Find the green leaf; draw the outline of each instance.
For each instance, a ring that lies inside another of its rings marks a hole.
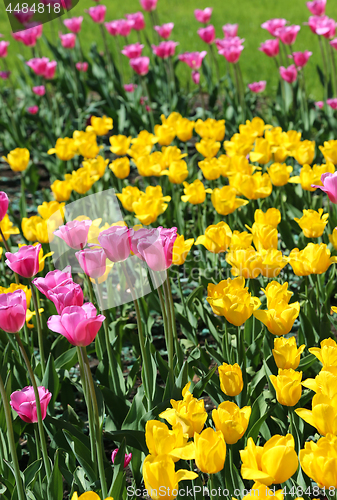
[[[88,477],[91,482],[95,482],[97,478],[97,474],[95,472],[95,468],[96,470],[95,464],[91,461],[90,456],[90,452],[88,448],[84,446],[80,440],[73,436],[67,430],[63,430],[63,434],[64,434],[73,452],[81,466],[83,467]]]
[[[63,500],[63,485],[62,476],[58,466],[58,449],[55,454],[54,460],[54,464],[51,475],[48,482],[47,489],[47,494],[48,500]]]
[[[54,364],[55,368],[57,371],[61,369],[68,370],[74,366],[77,362],[77,352],[76,347],[70,349],[62,354],[56,359]]]
[[[29,465],[25,471],[24,470],[25,483],[26,489],[35,479],[37,474],[40,470],[42,466],[42,458],[40,458]]]
[[[59,392],[60,384],[58,375],[55,368],[54,359],[50,353],[48,360],[45,373],[41,385],[43,386],[51,392],[52,396],[51,403],[50,407],[53,408],[57,397]]]

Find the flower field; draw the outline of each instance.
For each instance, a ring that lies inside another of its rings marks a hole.
[[[240,61],[244,48],[237,25],[225,24],[222,39],[216,38],[211,8],[194,10],[205,51],[177,53],[178,43],[170,39],[174,23],[159,24],[157,0],[140,0],[141,11],[108,22],[105,6],[98,2],[85,13],[99,29],[106,50],[102,54],[94,47],[85,55],[81,43],[83,18],[71,16],[71,3],[62,1],[65,16],[51,21],[60,25],[60,40],[54,44],[43,36],[43,24],[35,24],[33,8],[12,13],[22,27],[11,35],[32,50],[32,58],[23,62],[14,80],[8,65],[10,43],[0,40],[1,75],[0,148],[2,152],[0,206],[0,495],[5,500],[30,500],[223,499],[275,498],[283,500],[337,499],[337,294],[335,266],[337,262],[337,127],[336,22],[325,15],[325,0],[308,1],[309,25],[323,58],[317,70],[322,86],[322,102],[309,97],[304,73],[310,70],[311,51],[297,52],[294,46],[300,27],[274,18],[261,25],[271,36],[259,50],[276,62],[279,83],[276,95],[266,92],[266,81],[243,83]],[[190,69],[186,86],[180,76],[181,64]],[[120,57],[128,59],[130,79],[126,80]],[[54,61],[42,55],[46,48],[54,53]],[[139,41],[127,43],[131,31]]]

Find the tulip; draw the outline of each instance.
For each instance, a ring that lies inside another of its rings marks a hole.
[[[83,249],[87,243],[89,229],[92,223],[92,220],[84,220],[82,221],[76,220],[68,222],[62,226],[56,231],[54,231],[54,234],[59,237],[71,248],[78,250]]]
[[[177,233],[177,237],[174,243],[172,254],[172,264],[177,265],[181,265],[185,263],[188,254],[194,243],[194,239],[193,238],[185,240],[183,235],[178,235]]]
[[[13,38],[17,41],[22,42],[25,46],[29,47],[33,47],[37,44],[37,39],[41,37],[40,36],[39,26],[37,26],[25,30],[20,32],[12,33]],[[41,35],[42,33],[42,25],[40,25],[41,27]]]
[[[214,42],[215,38],[215,29],[213,25],[208,25],[207,27],[198,29],[198,33],[199,37],[206,43],[210,45],[211,44]]]
[[[20,390],[18,390],[12,393],[10,397],[10,405],[16,412],[23,421],[27,423],[38,423],[35,394],[33,386],[28,386]],[[47,409],[48,405],[53,395],[43,386],[38,386],[38,392],[40,401],[42,421],[46,418]]]
[[[234,187],[237,191],[248,199],[253,199],[266,198],[271,194],[272,190],[272,184],[268,173],[257,172],[253,175],[242,175],[239,173],[235,175],[230,177],[229,182],[230,186]],[[252,157],[257,157],[257,155],[261,155],[264,153],[254,152]],[[267,156],[264,154],[264,158],[262,155],[260,160],[264,161]],[[269,152],[266,149],[266,154]]]
[[[327,102],[326,100],[328,106],[335,110],[337,109],[337,98],[329,98],[331,99],[327,99]]]
[[[39,96],[44,96],[46,91],[45,86],[43,85],[39,86],[32,87],[32,89],[33,93]]]
[[[40,243],[36,246],[25,246],[19,249],[16,253],[6,252],[5,254],[7,259],[5,262],[10,269],[14,272],[25,278],[30,278],[36,275],[39,271],[39,253],[42,247]]]
[[[172,264],[172,258],[173,246],[177,236],[177,228],[175,227],[168,229],[159,226],[158,228],[149,230],[149,229],[142,228],[135,232],[131,237],[131,248],[134,254],[146,263],[153,271],[162,271],[168,269]]]
[[[305,52],[294,52],[292,55],[294,62],[297,68],[301,68],[305,66],[312,55],[312,52],[308,51],[303,51]]]
[[[329,42],[329,43],[333,48],[337,50],[337,38],[334,39]]]
[[[230,38],[235,37],[237,36],[238,28],[238,24],[229,24],[223,25],[222,28],[225,38]]]
[[[200,69],[203,59],[207,54],[206,50],[201,52],[186,52],[178,56],[179,60],[186,63],[191,69],[196,70]]]
[[[295,43],[297,35],[301,28],[297,25],[292,25],[290,26],[285,26],[281,27],[276,30],[276,36],[286,45],[291,45]]]
[[[90,16],[95,23],[102,24],[104,21],[106,13],[107,8],[103,5],[97,5],[97,6],[89,8],[88,12]]]
[[[128,453],[125,453],[124,464],[124,469],[128,466],[130,462],[132,457],[132,453],[126,454]],[[113,451],[111,457],[112,462],[114,465],[115,458],[119,450],[118,448],[114,450]]]
[[[218,367],[220,382],[220,387],[223,392],[228,396],[232,397],[236,396],[241,393],[243,387],[243,383],[242,372],[238,364],[231,365],[224,362],[223,365]]]
[[[321,393],[314,394],[312,401],[312,411],[304,408],[300,408],[294,411],[298,414],[297,415],[310,425],[316,428],[319,434],[326,435],[330,433],[336,435],[337,433],[337,414],[336,397],[331,398],[325,394]]]
[[[283,66],[280,67],[279,70],[280,75],[282,79],[289,83],[292,83],[296,81],[297,77],[297,70],[295,65],[291,65],[287,68],[286,68]]]
[[[109,165],[109,167],[116,177],[120,179],[124,179],[128,177],[130,173],[130,162],[128,158],[126,157],[121,157],[123,158],[118,158]]]
[[[319,109],[323,109],[324,105],[324,102],[322,101],[317,101],[316,103],[315,101],[315,106],[319,108]]]
[[[277,36],[277,30],[285,26],[287,22],[285,19],[281,18],[276,18],[265,22],[261,25],[262,28],[267,30],[272,36]]]
[[[209,22],[212,14],[213,8],[210,8],[208,7],[203,10],[199,9],[196,9],[194,12],[195,17],[198,22],[205,24]]]
[[[211,428],[206,428],[201,434],[195,433],[194,438],[196,453],[195,460],[197,466],[203,473],[214,474],[221,471],[224,467],[226,455],[226,446],[222,431],[215,431]]]
[[[117,262],[124,261],[130,256],[131,248],[131,239],[134,233],[134,230],[125,226],[111,226],[110,228],[100,232],[98,239],[99,243],[103,249],[108,259],[112,262]]]
[[[124,47],[121,53],[130,59],[139,57],[141,56],[144,45],[143,45],[138,42],[137,43],[128,45]]]
[[[124,90],[129,93],[130,93],[134,92],[137,87],[137,85],[135,84],[131,83],[129,84],[124,84]]]
[[[206,158],[213,158],[218,152],[220,148],[220,142],[216,141],[213,139],[205,138],[207,139],[201,139],[201,141],[195,145],[196,148],[199,153]]]
[[[28,113],[34,115],[38,113],[39,109],[40,108],[36,105],[33,106],[29,107],[28,106],[27,111]]]
[[[205,231],[205,235],[199,236],[196,241],[194,245],[198,245],[202,244],[209,251],[217,254],[222,252],[226,252],[230,244],[232,233],[229,226],[224,222],[220,222],[215,225],[208,226]]]
[[[155,31],[158,33],[161,38],[167,39],[169,38],[174,27],[174,23],[170,22],[170,23],[163,24],[162,26],[157,26],[159,25],[154,26]]]
[[[9,165],[12,170],[16,172],[21,172],[25,170],[29,164],[30,156],[29,150],[25,148],[17,148],[9,152],[8,157],[2,157]]]
[[[75,34],[80,32],[83,20],[83,17],[82,16],[78,17],[68,18],[63,21],[64,25],[66,26],[68,30]]]
[[[307,7],[314,16],[321,16],[325,14],[326,2],[326,0],[312,0],[314,1],[309,1],[306,3]]]
[[[223,186],[221,189],[217,188],[214,189],[211,196],[212,205],[219,214],[223,215],[227,215],[234,212],[238,208],[247,204],[248,204],[248,201],[236,197],[236,192],[235,188],[228,186]]]
[[[77,147],[74,140],[70,138],[67,137],[63,139],[61,138],[57,139],[55,147],[48,150],[48,154],[52,154],[56,153],[57,157],[62,160],[65,161],[71,160],[75,155],[77,151]]]
[[[157,217],[161,214],[164,213],[167,208],[167,203],[171,200],[171,196],[163,196],[161,187],[159,186],[154,187],[148,186],[145,193],[138,200],[133,202],[132,208],[136,216],[143,225],[148,225],[156,221]]]
[[[307,163],[302,168],[300,172],[300,176],[295,176],[290,178],[289,181],[291,183],[301,183],[302,189],[309,191],[315,191],[316,187],[312,187],[316,185],[318,187],[323,186],[321,179],[322,174],[327,173],[335,173],[335,168],[329,159],[327,164],[319,165],[315,165],[311,168]],[[333,158],[331,155],[335,153],[331,150],[325,149],[320,146],[321,151],[329,158]]]
[[[305,237],[310,238],[316,238],[322,236],[326,225],[327,225],[328,221],[329,214],[323,214],[323,208],[319,208],[318,212],[310,209],[308,210],[303,209],[303,216],[299,219],[294,217],[294,219],[299,225],[303,231]],[[331,175],[329,174],[322,174],[325,175]]]
[[[224,401],[217,408],[212,411],[212,417],[217,431],[221,431],[227,444],[235,444],[238,440],[242,438],[247,429],[251,413],[251,407],[246,406],[241,409],[234,403],[229,401]]]
[[[51,62],[47,62],[45,71],[43,75],[46,79],[53,79],[55,75],[57,64],[57,62],[55,61],[49,61]]]
[[[252,242],[253,237],[254,236],[246,231],[240,232],[236,230],[232,233],[231,243],[230,244],[230,248],[231,250],[236,249],[245,249],[250,247]]]
[[[309,348],[309,352],[318,358],[318,359],[322,364],[324,368],[327,368],[337,366],[337,345],[334,339],[328,338],[321,341],[321,348]]]
[[[292,368],[290,369],[296,370],[300,362],[300,357],[305,348],[304,344],[297,348],[296,341],[295,337],[285,338],[281,337],[274,339],[274,349],[272,350],[275,362],[278,368],[286,370]]]
[[[140,3],[142,7],[145,11],[150,12],[156,9],[157,3],[158,0],[140,0]]]
[[[277,401],[281,404],[285,406],[291,407],[296,405],[301,397],[302,391],[301,383],[302,377],[302,372],[297,372],[290,368],[291,369],[279,369],[277,378],[275,375],[270,375],[270,379],[275,389],[276,393]]]
[[[178,423],[173,426],[172,430],[169,429],[166,424],[155,420],[150,420],[146,422],[145,431],[145,437],[147,446],[151,455],[155,456],[168,455],[172,458],[174,462],[178,461],[180,458],[189,459],[195,459],[195,450],[194,443],[188,443],[188,435],[183,433],[183,427]]]
[[[252,438],[248,438],[246,449],[240,451],[242,463],[241,472],[243,479],[247,479],[257,481],[267,486],[274,484],[279,484],[284,482],[294,475],[298,467],[298,460],[295,448],[294,438],[290,433],[285,436],[275,435],[265,443],[264,447],[256,446]]]
[[[274,163],[268,168],[267,167],[267,171],[271,179],[272,184],[275,186],[283,186],[287,184],[289,180],[290,176],[290,174],[293,170],[293,166],[287,166],[286,164]]]
[[[336,372],[334,367],[329,367],[327,368],[323,368],[317,376],[313,379],[307,379],[301,384],[305,387],[308,388],[316,393],[323,394],[327,396],[332,400],[336,395],[337,391],[337,387],[336,383],[337,381],[337,377]]]
[[[194,70],[191,74],[193,82],[197,85],[199,85],[200,81],[200,75],[199,71]]]
[[[263,52],[269,57],[276,57],[279,53],[279,40],[277,39],[270,39],[272,40],[267,40],[260,45],[259,50]]]
[[[3,220],[7,212],[9,204],[9,200],[7,195],[5,192],[1,191],[0,192],[0,222]]]
[[[106,256],[103,248],[87,248],[75,253],[75,255],[81,267],[85,274],[91,278],[95,279],[103,276],[106,270]]]
[[[88,68],[88,63],[86,62],[77,62],[75,65],[77,70],[80,72],[87,72]]]
[[[216,120],[209,118],[205,120],[198,119],[195,125],[195,129],[198,134],[204,139],[212,139],[218,141],[223,141],[225,134],[225,120]]]
[[[61,283],[50,290],[48,290],[46,294],[47,298],[53,302],[59,315],[61,314],[65,307],[72,306],[82,306],[84,301],[83,292],[79,284],[74,283],[70,280],[67,282]]]
[[[5,214],[4,218],[0,222],[0,226],[2,233],[0,236],[0,242],[3,242],[3,238],[7,241],[10,235],[19,234],[20,232],[18,228],[14,227],[13,223],[9,220],[8,214]]]
[[[133,58],[135,59],[130,59],[130,65],[133,70],[139,75],[143,76],[147,74],[149,70],[150,59],[146,56],[141,56],[143,57]]]
[[[135,12],[137,13],[130,14],[126,14],[126,19],[132,23],[132,29],[136,31],[140,31],[144,29],[145,29],[145,24],[144,15],[141,13],[143,12]]]
[[[158,57],[162,59],[166,59],[173,56],[175,52],[175,49],[178,44],[178,42],[170,41],[162,41],[158,46],[152,45],[152,49],[154,54]]]
[[[266,81],[260,81],[258,82],[254,82],[247,85],[250,90],[254,93],[260,93],[264,91],[266,87]]]
[[[143,193],[135,186],[126,186],[128,187],[122,189],[122,193],[117,193],[117,197],[121,202],[125,210],[132,211],[133,209],[133,202],[138,201]]]
[[[60,33],[59,35],[60,37],[62,46],[69,49],[74,48],[76,43],[76,35],[73,33],[64,34]]]
[[[95,338],[105,318],[103,315],[97,315],[96,309],[92,303],[86,303],[81,306],[69,306],[64,308],[61,314],[52,316],[48,319],[47,324],[49,329],[64,336],[73,346],[88,346]]]
[[[210,193],[213,191],[210,189],[205,189],[204,184],[197,178],[193,183],[189,184],[186,182],[183,183],[184,187],[184,195],[180,197],[184,203],[189,202],[192,204],[200,204],[204,202],[206,197],[206,193]]]
[[[11,42],[5,41],[0,41],[0,58],[4,58],[7,57],[8,53],[8,47],[10,43]]]
[[[7,80],[10,76],[11,72],[9,71],[0,71],[0,78],[4,80]]]
[[[53,289],[58,286],[62,284],[72,282],[70,268],[66,268],[63,272],[59,270],[51,271],[43,278],[35,278],[32,282],[38,289],[42,293],[47,296],[49,290]]]
[[[318,35],[324,36],[326,38],[330,38],[330,39],[334,37],[336,32],[336,25],[335,21],[327,16],[311,16],[309,19],[308,24],[312,32]]]
[[[297,276],[306,276],[312,274],[321,274],[325,272],[331,264],[337,262],[337,257],[331,257],[331,253],[326,244],[317,244],[309,243],[301,252],[297,247],[290,252],[289,259],[289,263]]]
[[[334,164],[337,164],[337,140],[329,140],[331,141],[326,141],[324,142],[324,146],[320,146],[319,148],[321,151],[327,163],[330,162]],[[330,173],[334,173],[334,168]],[[325,173],[327,171],[325,171],[321,173]],[[331,170],[326,170],[329,171]]]
[[[219,50],[219,54],[224,56],[226,60],[230,63],[235,63],[239,60],[241,53],[244,48],[243,46],[233,46]]]
[[[320,488],[337,488],[337,437],[328,433],[326,437],[321,437],[316,443],[313,441],[306,442],[304,449],[300,450],[299,455],[301,466],[304,472],[317,483]]]
[[[23,290],[19,289],[11,293],[0,293],[0,328],[8,333],[15,333],[19,332],[24,325],[26,318],[27,306],[26,295]]]

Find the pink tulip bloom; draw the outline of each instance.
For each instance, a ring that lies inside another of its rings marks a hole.
[[[337,108],[337,98],[331,98],[326,100],[327,104],[333,109],[336,110]]]
[[[254,93],[260,93],[264,91],[266,87],[266,81],[258,81],[260,82],[255,82],[248,84],[248,88]]]
[[[57,64],[57,62],[55,61],[51,61],[47,63],[45,72],[43,76],[47,79],[53,79],[55,75]]]
[[[81,267],[85,274],[91,278],[95,279],[103,276],[106,270],[106,256],[105,252],[103,248],[87,248],[74,253]]]
[[[24,325],[26,318],[26,314],[27,308],[25,291],[21,290],[17,290],[12,293],[4,293],[0,294],[0,328],[8,333],[15,333],[19,332]]]
[[[144,29],[145,29],[145,23],[144,16],[142,12],[135,12],[137,13],[128,14],[125,16],[127,20],[131,22],[132,24],[132,29],[136,31],[140,31]]]
[[[11,72],[9,71],[0,71],[0,78],[4,80],[7,80],[10,76]]]
[[[43,76],[46,72],[47,66],[48,61],[49,63],[49,59],[45,57],[41,57],[43,58],[33,58],[27,61],[26,64],[32,69],[35,74],[39,76]]]
[[[124,464],[124,468],[126,468],[129,464],[132,458],[132,453],[126,454],[128,453],[125,453]],[[114,450],[113,450],[111,458],[112,462],[113,464],[115,459],[115,458],[119,450],[118,448]]]
[[[88,62],[77,62],[75,66],[76,66],[76,69],[80,72],[87,72],[88,68]]]
[[[130,59],[139,57],[141,56],[144,45],[143,45],[138,42],[137,43],[128,45],[124,47],[121,51],[121,53]]]
[[[191,69],[198,69],[201,67],[203,59],[207,55],[207,51],[203,51],[201,52],[186,52],[178,56],[179,60],[186,63]]]
[[[97,310],[91,302],[83,304],[82,306],[71,306],[65,307],[60,315],[55,315],[50,317],[47,322],[48,328],[52,331],[63,335],[73,346],[87,346],[91,344],[95,338],[105,318],[103,315],[97,315]]]
[[[16,391],[11,394],[10,399],[10,405],[16,412],[23,421],[27,423],[38,423],[36,404],[34,389],[32,386],[28,386],[20,390]],[[41,409],[42,420],[44,420],[46,416],[47,412],[47,407],[53,395],[43,386],[39,386],[38,391]]]
[[[141,7],[146,11],[148,12],[152,11],[156,9],[157,3],[158,0],[140,0]]]
[[[134,233],[134,230],[125,226],[112,226],[106,230],[102,231],[98,237],[99,243],[104,250],[107,257],[111,262],[117,262],[124,261],[130,256],[131,250],[131,239]]]
[[[63,22],[65,26],[66,26],[68,30],[75,34],[80,32],[83,20],[83,18],[81,15],[80,17],[76,17],[65,19]]]
[[[158,46],[152,45],[153,53],[158,57],[162,59],[166,59],[173,56],[175,52],[176,47],[179,43],[178,42],[170,41],[162,41]]]
[[[332,47],[337,50],[337,38],[334,39],[329,42]]]
[[[315,106],[319,108],[320,109],[322,109],[324,106],[324,102],[322,101],[317,101],[316,103],[315,101]]]
[[[14,272],[25,278],[31,278],[36,275],[39,271],[39,253],[42,247],[41,244],[35,246],[31,245],[21,247],[16,253],[6,252],[5,255],[7,259],[5,262],[10,269]]]
[[[292,56],[295,64],[298,68],[300,68],[304,67],[307,63],[312,54],[313,53],[309,51],[305,51],[303,52],[294,52]]]
[[[4,58],[7,57],[8,53],[8,47],[10,43],[11,42],[5,41],[0,41],[0,58]]]
[[[264,22],[261,26],[261,28],[265,29],[273,36],[277,36],[276,31],[280,28],[285,26],[287,22],[286,19],[280,18],[275,18]]]
[[[82,289],[80,285],[75,283],[71,280],[60,284],[52,289],[47,291],[46,297],[53,302],[59,315],[60,313],[61,315],[64,308],[70,306],[82,306],[83,304],[84,298]]]
[[[321,16],[325,14],[326,2],[326,0],[312,0],[314,1],[309,1],[306,3],[307,7],[311,13],[315,16]]]
[[[279,68],[279,72],[282,79],[289,83],[292,83],[296,81],[297,77],[297,70],[295,65],[293,64],[286,68],[282,66]]]
[[[65,34],[59,33],[59,36],[61,40],[61,43],[64,48],[71,49],[75,47],[76,41],[76,34],[72,33]]]
[[[222,28],[225,38],[232,38],[237,36],[238,28],[238,24],[231,24],[229,23],[222,26]]]
[[[226,60],[230,63],[235,63],[239,60],[241,53],[244,48],[241,44],[240,46],[229,46],[220,50],[219,51],[218,53],[223,56],[224,56]]]
[[[35,278],[32,282],[41,293],[47,296],[48,292],[58,286],[72,282],[72,278],[70,270],[68,272],[69,267],[64,270],[65,271],[56,270],[48,272],[44,278]]]
[[[204,28],[200,28],[197,33],[204,42],[208,44],[212,44],[214,42],[215,38],[215,29],[213,25],[208,25],[208,26]]]
[[[124,84],[124,90],[129,93],[135,92],[134,91],[137,87],[137,85],[132,83],[128,83],[130,84]]]
[[[174,23],[170,22],[170,23],[163,24],[162,26],[154,26],[154,28],[161,38],[167,39],[169,38],[174,27]]]
[[[244,43],[245,39],[241,39],[240,37],[236,36],[235,37],[220,39],[215,39],[215,43],[218,50],[225,49],[226,49],[233,46],[236,47],[241,45]]]
[[[285,26],[277,29],[276,32],[277,37],[286,45],[292,45],[296,40],[297,35],[300,30],[301,29],[299,25],[293,25],[289,26]]]
[[[322,174],[321,179],[323,186],[316,185],[312,185],[312,187],[321,189],[324,192],[328,195],[329,199],[332,203],[337,204],[337,172],[333,173],[326,173]]]
[[[91,220],[83,220],[81,221],[77,220],[67,222],[65,225],[59,227],[58,230],[54,231],[54,235],[55,235],[62,239],[70,248],[78,250],[82,249],[86,246],[88,237],[88,233],[92,222]]]
[[[122,19],[114,21],[117,23],[117,34],[121,36],[126,37],[130,34],[132,27],[132,21]]]
[[[200,72],[196,70],[193,70],[191,75],[192,77],[193,82],[197,85],[199,85],[200,81]]]
[[[44,96],[46,91],[45,86],[43,85],[39,86],[36,86],[32,88],[33,93],[36,95],[40,96]]]
[[[336,22],[332,19],[327,16],[310,16],[309,19],[308,24],[312,32],[318,35],[322,35],[326,38],[333,38],[336,33]]]
[[[146,56],[136,58],[132,59],[131,58],[129,62],[132,69],[138,74],[142,76],[147,74],[149,70],[150,59]]]
[[[195,17],[198,22],[205,24],[209,22],[212,14],[213,8],[208,7],[203,10],[200,9],[196,9],[194,12]]]
[[[106,13],[107,8],[103,5],[98,5],[94,7],[90,7],[88,11],[87,11],[92,19],[95,23],[102,24],[104,21]]]
[[[28,29],[19,32],[13,33],[12,34],[13,38],[17,41],[21,42],[26,46],[30,47],[34,47],[36,45],[37,39],[41,36],[42,32],[42,24],[41,26]]]
[[[177,236],[177,228],[175,227],[169,229],[161,227],[153,229],[142,228],[135,232],[131,239],[131,248],[134,254],[146,263],[153,271],[162,271],[168,269],[172,264],[172,258],[173,246]]]
[[[274,57],[278,55],[279,53],[279,40],[277,39],[269,39],[271,40],[267,40],[260,45],[259,50],[263,52],[269,57]]]
[[[38,113],[39,109],[40,108],[36,105],[33,106],[29,107],[28,106],[27,111],[28,113],[34,115]]]
[[[7,195],[5,192],[1,191],[0,192],[0,221],[2,221],[6,214],[8,209],[9,204],[9,200]]]

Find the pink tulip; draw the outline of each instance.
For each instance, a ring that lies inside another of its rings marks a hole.
[[[309,19],[308,24],[312,32],[318,35],[322,35],[326,38],[333,38],[336,33],[336,22],[332,19],[327,16],[311,16]]]
[[[128,453],[125,453],[124,464],[124,468],[126,468],[129,464],[132,458],[132,453],[126,454]],[[114,450],[113,450],[111,458],[112,462],[113,464],[115,460],[115,458],[119,450],[118,448]]]
[[[124,261],[130,256],[131,250],[131,239],[133,236],[134,230],[125,226],[112,226],[106,230],[102,231],[98,237],[99,243],[104,250],[107,257],[111,262],[117,262]]]
[[[76,66],[76,69],[80,72],[87,72],[88,68],[88,62],[77,62],[75,66]]]
[[[174,23],[170,22],[170,23],[163,24],[162,26],[157,26],[159,25],[154,26],[154,28],[161,38],[167,39],[169,38],[174,27]]]
[[[292,26],[287,26],[281,27],[276,30],[276,34],[279,39],[286,45],[292,45],[296,40],[297,35],[300,30],[301,29],[299,25],[290,25]]]
[[[97,315],[97,310],[91,302],[83,304],[82,306],[71,306],[65,307],[60,315],[55,315],[50,317],[47,322],[48,328],[52,331],[60,334],[67,338],[70,343],[75,346],[87,346],[91,344],[95,338],[105,318],[103,315]]]
[[[241,44],[240,46],[230,46],[226,48],[219,50],[219,54],[225,57],[226,60],[230,63],[235,63],[239,60],[241,53],[244,48]]]
[[[193,82],[197,85],[199,85],[200,81],[200,72],[196,70],[193,70],[191,75],[192,77]]]
[[[282,79],[289,83],[292,83],[296,81],[297,77],[297,70],[295,65],[291,65],[287,68],[286,68],[282,66],[279,68],[279,72]]]
[[[15,333],[19,332],[24,325],[26,318],[27,305],[26,302],[26,296],[23,290],[17,290],[12,293],[4,293],[0,294],[0,328],[8,333]]]
[[[260,45],[259,50],[263,52],[269,57],[276,57],[279,53],[279,40],[277,39],[269,39],[271,40],[267,40]]]
[[[10,405],[16,412],[23,421],[27,423],[38,423],[35,394],[33,386],[28,386],[20,390],[16,391],[11,394],[10,399]],[[46,416],[47,412],[47,407],[53,395],[43,386],[38,386],[38,392],[40,401],[42,420],[44,420]]]
[[[238,24],[231,24],[229,23],[225,25],[221,27],[222,28],[225,38],[231,38],[237,36],[238,28]]]
[[[27,61],[26,63],[33,71],[36,75],[40,76],[44,76],[45,73],[47,68],[47,64],[49,61],[49,59],[45,57],[41,57],[43,58],[33,58]]]
[[[337,50],[337,38],[334,39],[329,42],[332,47]]]
[[[106,256],[105,252],[103,248],[87,248],[75,253],[75,255],[81,267],[85,274],[91,278],[95,279],[103,276],[106,270]]]
[[[124,90],[129,93],[135,92],[134,91],[137,87],[137,85],[132,83],[128,83],[130,84],[124,84]]]
[[[80,32],[83,20],[83,18],[81,15],[80,17],[76,17],[65,19],[63,22],[65,26],[66,26],[68,30],[75,34]]]
[[[197,9],[194,12],[195,17],[198,22],[205,24],[209,22],[212,14],[213,8],[210,8],[208,7],[203,10]]]
[[[197,33],[204,42],[208,44],[212,44],[214,42],[215,38],[215,29],[213,25],[208,25],[208,26],[204,28],[200,28]]]
[[[260,82],[255,82],[248,84],[248,88],[254,93],[260,93],[264,91],[266,87],[266,81],[258,81]]]
[[[329,199],[332,203],[337,204],[337,172],[333,173],[326,173],[322,174],[321,179],[323,186],[316,185],[312,185],[312,187],[321,189],[324,192],[328,195]]]
[[[71,280],[69,280],[56,286],[52,289],[47,291],[46,297],[53,302],[59,315],[60,313],[61,315],[64,308],[70,306],[82,306],[83,304],[84,298],[82,289],[80,285],[75,283]]]
[[[88,237],[88,233],[92,222],[91,220],[83,220],[81,221],[77,220],[67,222],[65,225],[59,227],[58,230],[54,231],[54,234],[63,240],[70,248],[78,250],[82,249],[86,246]]]
[[[144,45],[143,45],[138,42],[137,43],[128,45],[124,47],[121,51],[121,53],[130,59],[139,57],[141,56]]]
[[[123,19],[121,19],[116,21],[118,29],[118,33],[120,36],[127,37],[130,33],[133,25],[131,21]]]
[[[306,3],[307,7],[314,16],[321,16],[325,14],[326,2],[326,0],[312,0],[314,1],[309,1]]]
[[[20,24],[27,25],[27,24],[34,15],[35,13],[35,11],[30,8],[26,11],[28,12],[18,11],[13,11],[13,14]]]
[[[234,37],[221,39],[215,39],[215,43],[218,50],[225,49],[226,49],[233,46],[237,47],[243,44],[245,40],[237,36]]]
[[[307,63],[312,54],[313,53],[309,51],[305,51],[303,52],[295,52],[292,54],[295,65],[299,68],[300,68],[304,67]]]
[[[76,34],[72,33],[65,34],[59,33],[59,36],[61,40],[61,43],[64,48],[71,49],[75,47],[76,41]]]
[[[137,13],[128,14],[124,17],[128,18],[126,19],[132,23],[132,29],[136,31],[140,31],[144,29],[145,29],[145,23],[144,16],[142,12],[135,12]]]
[[[9,200],[7,195],[5,192],[1,191],[0,192],[0,222],[2,221],[6,214],[8,209],[9,204]]]
[[[286,19],[280,18],[275,18],[264,22],[261,26],[261,28],[265,29],[273,36],[277,36],[276,31],[280,28],[286,25],[287,22]]]
[[[191,69],[198,69],[201,67],[203,59],[207,55],[207,51],[203,51],[201,52],[186,52],[178,56],[179,60],[186,63]]]
[[[9,71],[0,71],[0,78],[4,80],[7,80],[10,76],[11,72]]]
[[[7,259],[5,262],[10,269],[14,272],[25,278],[30,278],[36,275],[39,271],[39,253],[42,247],[41,244],[35,246],[31,245],[21,247],[16,253],[6,252],[5,255]]]
[[[106,13],[107,8],[103,5],[97,5],[97,6],[89,8],[88,12],[90,16],[95,23],[102,24],[104,21]]]
[[[21,42],[26,46],[30,47],[34,47],[36,45],[37,39],[41,37],[42,33],[42,25],[38,25],[40,26],[33,27],[20,32],[12,33],[13,38],[17,41]]]
[[[162,41],[158,46],[152,45],[153,53],[157,56],[162,59],[168,59],[166,58],[171,57],[174,55],[176,46],[180,43],[172,41]]]
[[[0,58],[2,58],[7,57],[8,53],[8,47],[10,43],[11,42],[5,41],[0,41]]]
[[[326,100],[327,104],[333,109],[336,110],[337,108],[337,98],[331,98]]]
[[[39,96],[44,96],[46,91],[45,86],[43,85],[39,86],[36,86],[32,88],[33,93]]]
[[[319,108],[320,109],[322,109],[324,106],[324,102],[322,101],[317,101],[316,103],[315,101],[315,106]]]
[[[63,271],[57,270],[48,272],[44,278],[35,278],[32,282],[40,292],[46,296],[49,290],[51,290],[60,285],[72,282],[72,278],[70,270],[70,266]]]
[[[28,113],[34,115],[38,113],[39,109],[40,108],[36,105],[33,106],[29,107],[28,106],[27,111]]]
[[[147,74],[149,70],[150,59],[146,56],[136,58],[132,59],[131,58],[129,62],[131,67],[137,74],[142,76]]]
[[[157,3],[158,0],[140,0],[141,7],[146,11],[148,12],[152,11],[156,9]]]
[[[43,76],[47,79],[53,79],[55,75],[57,64],[57,62],[55,61],[51,61],[47,63],[45,72]]]
[[[177,236],[177,228],[175,227],[168,229],[161,227],[153,229],[142,228],[135,232],[131,239],[131,248],[134,254],[146,263],[153,271],[162,271],[168,269],[172,264],[172,258],[173,246]]]

